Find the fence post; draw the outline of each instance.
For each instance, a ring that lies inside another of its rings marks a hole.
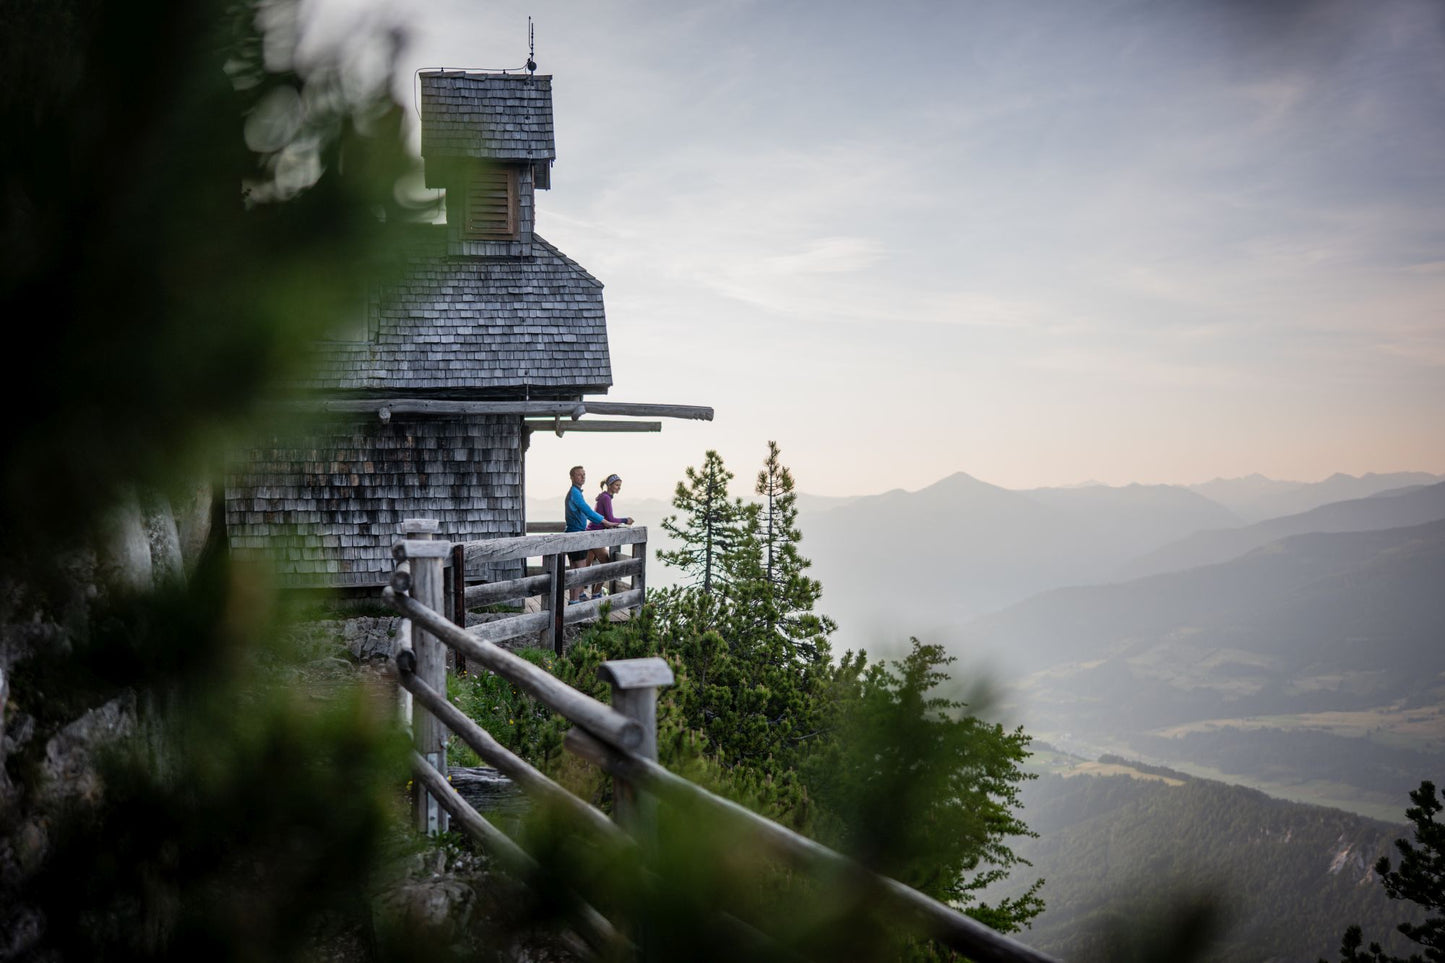
[[[617,545],[609,547],[608,554],[608,562],[615,562],[621,560],[621,547]],[[614,578],[607,584],[607,591],[609,595],[614,595],[619,592],[621,583],[618,579]]]
[[[673,685],[674,674],[665,659],[653,657],[636,659],[605,661],[598,668],[598,677],[611,685],[611,705],[620,713],[639,722],[643,729],[643,741],[633,752],[652,761],[657,761],[656,699],[658,687]],[[655,800],[626,781],[616,780],[614,786],[614,812],[616,821],[647,849],[652,843],[654,834]]]
[[[611,685],[611,704],[614,709],[642,725],[643,741],[632,752],[656,763],[658,756],[656,714],[657,689],[674,683],[674,674],[664,659],[654,657],[603,662],[598,668],[598,677]],[[652,863],[657,857],[657,799],[630,782],[613,777],[614,819],[637,843],[645,859]],[[645,920],[633,937],[639,949],[638,959],[644,961],[657,960],[655,940]]]
[[[451,615],[453,623],[463,628],[466,627],[467,605],[465,595],[466,587],[465,546],[459,542],[452,546],[451,563],[451,593],[453,605]],[[459,676],[466,674],[466,659],[459,651],[454,654],[456,672]]]
[[[544,557],[544,566],[551,578],[550,589],[547,596],[549,600],[551,619],[550,631],[552,644],[555,653],[559,656],[564,655],[565,639],[564,629],[567,600],[567,592],[565,586],[566,562],[566,553],[560,552],[554,555]]]
[[[639,609],[645,602],[647,542],[645,536],[642,540],[634,544],[632,550],[632,558],[642,560],[641,570],[633,576],[631,588],[641,593],[638,604]]]
[[[433,541],[440,525],[434,519],[405,519],[401,526],[411,573],[411,597],[436,612],[443,612],[444,578],[443,563],[450,550],[450,543]],[[414,625],[412,642],[416,661],[416,675],[439,692],[446,692],[446,649],[442,642],[419,626]],[[416,751],[445,777],[447,773],[445,729],[433,715],[420,706],[414,706],[413,737]],[[418,831],[431,835],[448,831],[448,817],[435,798],[425,791],[418,779],[413,784],[413,813]]]

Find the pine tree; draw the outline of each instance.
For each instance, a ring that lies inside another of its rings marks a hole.
[[[1401,857],[1398,869],[1393,869],[1389,856],[1381,857],[1374,867],[1390,899],[1413,902],[1433,913],[1422,924],[1400,923],[1397,928],[1405,937],[1424,948],[1424,957],[1417,954],[1404,958],[1386,954],[1377,942],[1362,951],[1363,935],[1360,926],[1350,926],[1342,938],[1341,959],[1344,963],[1441,963],[1445,960],[1445,824],[1435,821],[1443,807],[1434,784],[1427,779],[1409,795],[1415,805],[1406,810],[1406,816],[1415,827],[1415,844],[1397,838],[1395,845]]]
[[[1014,854],[1007,841],[1012,837],[1033,835],[1018,816],[1020,784],[1034,777],[1021,769],[1031,740],[1021,728],[1010,731],[966,713],[967,705],[938,694],[950,678],[946,667],[955,660],[939,646],[913,641],[911,650],[901,661],[869,664],[864,654],[846,654],[833,674],[822,702],[831,716],[829,737],[801,762],[801,774],[817,808],[819,837],[871,866],[967,913],[1004,933],[1018,930],[1043,909],[1038,881],[1020,896],[989,904],[980,899],[986,888],[1029,862]]]
[[[813,608],[821,596],[821,583],[805,574],[811,563],[798,549],[802,536],[797,524],[796,496],[792,472],[779,459],[779,447],[775,441],[769,441],[767,458],[757,476],[754,491],[760,496],[758,533],[761,585],[759,614],[767,631],[784,637],[789,649],[808,662],[827,658],[827,636],[836,628],[831,619],[813,613]]]
[[[658,552],[659,559],[683,570],[704,593],[724,592],[740,578],[746,579],[757,563],[757,509],[729,496],[728,484],[734,477],[715,450],[707,450],[701,469],[687,467],[684,481],[678,481],[672,504],[679,514],[664,518],[661,524],[664,531],[683,543],[678,549]]]

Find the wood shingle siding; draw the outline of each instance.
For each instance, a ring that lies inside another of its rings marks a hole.
[[[404,517],[437,517],[444,537],[458,541],[523,534],[521,419],[514,416],[397,417],[384,424],[376,419],[323,420],[290,436],[273,436],[232,454],[227,473],[226,522],[234,557],[273,563],[283,585],[302,586],[384,584],[394,566],[390,551]],[[520,577],[520,568],[511,562],[513,570],[474,573],[489,579]]]
[[[535,237],[532,258],[447,257],[444,226],[428,226],[420,232],[419,249],[404,280],[378,298],[373,344],[329,343],[321,346],[321,364],[304,388],[321,390],[407,392],[529,390],[533,397],[574,397],[586,392],[605,392],[612,382],[601,283],[547,242]]]
[[[447,158],[482,158],[507,161],[547,162],[556,158],[550,76],[484,74],[455,71],[422,71],[420,75],[422,128],[421,151],[427,163],[428,186],[443,186],[433,178],[441,166],[434,162]]]
[[[339,318],[333,340],[321,343],[313,371],[293,384],[301,407],[340,402],[365,405],[367,414],[333,412],[288,435],[257,439],[229,459],[225,503],[227,532],[236,557],[272,560],[283,583],[294,587],[383,585],[391,570],[390,549],[404,517],[438,518],[442,537],[456,542],[523,534],[524,413],[420,410],[430,403],[571,402],[609,390],[612,380],[601,282],[534,233],[536,186],[550,184],[550,164],[555,157],[550,77],[427,70],[421,72],[422,150],[428,186],[446,190],[446,223],[399,227],[403,265],[399,280],[376,284],[357,301],[355,317]],[[475,577],[502,579],[520,576],[518,571],[472,572]],[[386,408],[393,399],[412,411]]]

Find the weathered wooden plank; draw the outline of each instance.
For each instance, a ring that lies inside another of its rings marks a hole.
[[[398,561],[414,559],[435,559],[444,560],[450,558],[452,543],[445,541],[409,539],[397,541],[393,546],[393,555]]]
[[[561,554],[544,555],[544,563],[547,568],[550,585],[549,591],[542,599],[544,604],[543,611],[549,618],[547,637],[554,651],[560,658],[565,652],[565,639],[563,614],[567,601],[564,578],[565,572],[566,556]]]
[[[389,583],[395,591],[405,594],[411,590],[410,561],[401,561],[395,567],[390,577]]]
[[[423,628],[465,655],[507,679],[536,699],[611,744],[627,750],[640,744],[642,737],[641,726],[608,707],[574,690],[539,667],[488,642],[477,639],[409,596],[398,594],[388,587],[381,592],[385,602],[414,622],[414,628]]]
[[[446,651],[431,625],[414,625],[412,641],[417,673],[429,686],[445,688],[446,675]],[[443,606],[443,584],[442,553],[429,554],[425,557],[412,557],[411,597],[432,612],[439,612]],[[430,712],[418,711],[413,706],[413,741],[415,749],[431,764],[445,771],[447,731]],[[419,831],[430,834],[447,832],[446,816],[435,811],[434,802],[419,798],[417,817]],[[404,543],[409,552],[422,545],[448,548],[447,543],[409,540]]]
[[[440,610],[444,604],[443,557],[450,554],[449,542],[433,540],[440,525],[435,519],[407,518],[400,525],[400,539],[393,544],[393,556],[408,564],[409,578],[400,580],[408,585],[413,598],[432,611]],[[411,635],[412,650],[406,661],[428,684],[445,686],[447,650],[427,627],[413,625]],[[446,767],[446,733],[436,718],[425,710],[417,711],[413,705],[412,732],[414,749],[430,764],[444,771]],[[418,784],[413,785],[413,813],[418,831],[427,834],[439,834],[448,831],[447,814],[435,798]]]
[[[578,569],[569,569],[564,580],[564,587],[570,589],[580,584],[592,584],[633,575],[641,572],[644,563],[640,560],[628,559],[594,565]]]
[[[537,431],[555,431],[561,434],[581,432],[637,433],[644,432],[659,432],[663,429],[661,421],[627,421],[596,419],[584,419],[563,421],[534,419],[524,421],[527,428]]]
[[[516,579],[482,584],[466,587],[464,591],[466,605],[473,607],[499,603],[520,598],[526,598],[544,593],[550,584],[550,577],[545,574]]]
[[[588,414],[646,417],[659,417],[711,421],[715,415],[712,407],[618,402],[585,401],[585,406]]]
[[[468,627],[465,631],[472,638],[489,642],[499,642],[526,635],[539,633],[547,629],[551,623],[551,615],[547,612],[537,612],[508,617]]]
[[[507,776],[534,798],[557,805],[571,814],[581,823],[613,843],[627,843],[627,837],[606,815],[571,793],[501,744],[482,727],[411,672],[398,668],[398,681],[416,700],[439,718],[485,761]]]
[[[473,571],[484,565],[510,560],[535,557],[619,545],[630,545],[647,539],[646,526],[633,526],[591,531],[515,536],[466,542],[466,567]]]
[[[612,610],[619,610],[637,607],[641,604],[643,594],[639,591],[633,590],[613,596],[567,604],[565,608],[564,621],[568,624],[599,618],[603,604],[609,604]]]
[[[432,765],[414,750],[411,757],[411,766],[414,777],[426,790],[430,792],[457,822],[459,826],[479,840],[490,853],[496,856],[515,873],[528,873],[535,869],[536,863],[509,838],[473,809]]]
[[[475,838],[514,875],[523,880],[535,878],[539,868],[536,862],[510,839],[482,816],[463,799],[443,776],[423,758],[413,752],[411,762],[412,771],[417,782],[433,795],[443,809],[457,821],[457,825]],[[577,926],[579,935],[608,959],[620,948],[628,947],[628,943],[609,921],[588,904],[579,901]]]
[[[584,404],[574,401],[465,401],[430,399],[401,399],[373,398],[369,399],[322,399],[282,402],[276,403],[286,410],[317,412],[374,414],[386,410],[392,414],[502,414],[545,417],[557,416],[579,418],[587,412]]]
[[[399,664],[405,662],[413,666],[415,657],[412,645],[412,632],[410,619],[402,619],[393,642],[392,659]],[[403,688],[398,690],[398,715],[401,726],[407,733],[411,733],[413,701],[411,693]]]
[[[732,801],[717,796],[672,773],[655,762],[606,745],[576,727],[566,734],[564,747],[620,779],[626,779],[667,800],[704,804],[714,816],[744,830],[782,857],[797,864],[850,874],[875,886],[876,897],[887,902],[891,908],[938,941],[981,963],[1058,963],[1052,958],[993,930],[938,901],[889,878],[873,874],[849,858],[765,818]]]
[[[607,591],[608,595],[614,596],[620,594],[622,590],[620,581],[618,580],[619,576],[614,575],[608,580]],[[608,549],[609,561],[615,563],[622,559],[620,546],[613,546]]]
[[[465,629],[467,613],[465,555],[464,547],[459,543],[452,546],[449,586],[448,594],[451,604],[449,615],[453,623]],[[454,653],[455,670],[458,675],[466,675],[466,658],[459,653]]]
[[[645,604],[646,582],[646,572],[647,542],[644,540],[634,545],[632,551],[633,558],[638,560],[642,563],[642,567],[632,581],[632,589],[642,594],[642,600],[640,604]]]
[[[529,521],[526,526],[526,534],[559,533],[565,532],[565,521],[543,521],[533,522]]]

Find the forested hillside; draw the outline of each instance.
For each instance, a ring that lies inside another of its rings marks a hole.
[[[1201,958],[1241,963],[1306,963],[1335,958],[1345,925],[1360,922],[1373,939],[1395,938],[1394,925],[1407,917],[1403,904],[1388,900],[1371,867],[1408,828],[1335,810],[1287,802],[1248,789],[1106,758],[1093,768],[1116,775],[1046,772],[1024,789],[1025,818],[1040,837],[1017,847],[1044,879],[1045,910],[1025,936],[1029,944],[1073,963],[1112,961],[1120,935],[1148,927],[1153,914],[1208,899],[1218,913],[1212,948]],[[1409,799],[1400,797],[1401,813]]]
[[[1374,815],[1396,811],[1395,799],[1445,762],[1445,649],[1439,644],[1445,621],[1445,521],[1385,531],[1295,536],[1231,562],[1115,585],[1060,590],[1042,595],[968,627],[961,642],[964,651],[1009,650],[1031,673],[1015,692],[1018,717],[1042,737],[1084,754],[1118,751],[1243,782],[1292,798],[1335,805]]]

